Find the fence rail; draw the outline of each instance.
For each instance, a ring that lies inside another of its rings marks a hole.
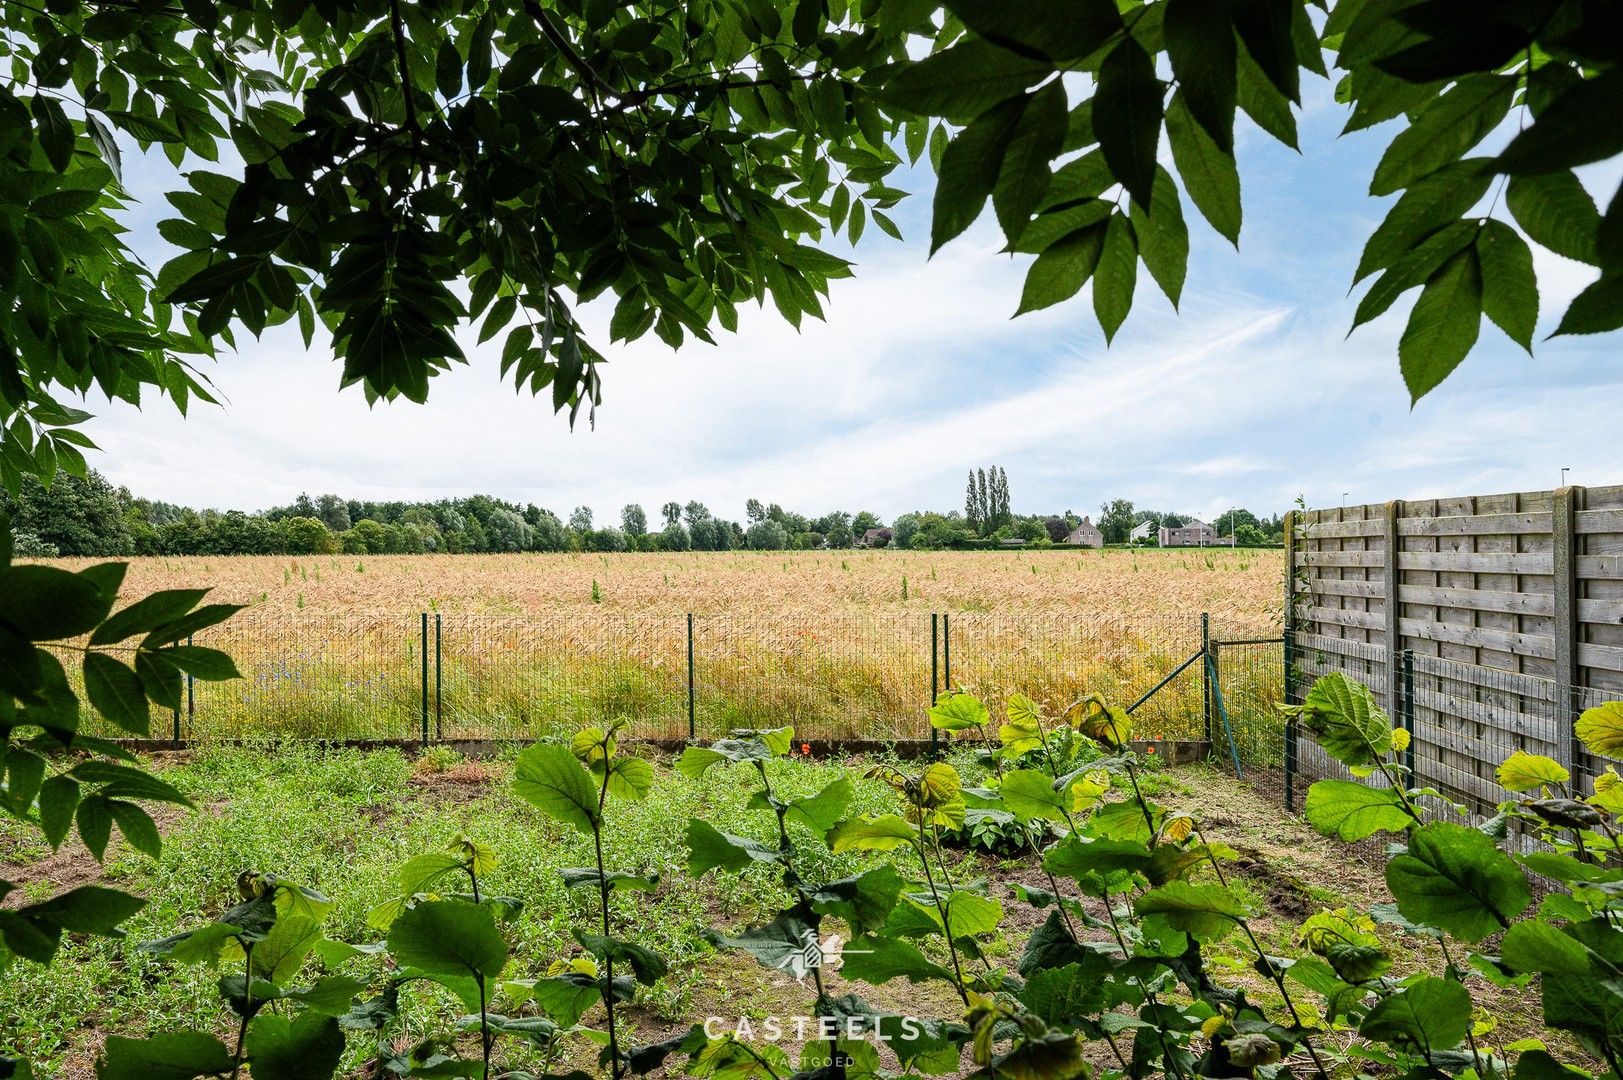
[[[195,640],[232,654],[244,676],[241,681],[191,684],[183,713],[154,722],[154,735],[193,741],[229,738],[392,739],[527,739],[624,718],[638,737],[667,739],[715,737],[735,727],[792,724],[808,738],[889,741],[929,738],[926,712],[937,691],[950,688],[975,691],[999,716],[1010,693],[1021,692],[1056,710],[1088,691],[1128,705],[1165,682],[1134,711],[1138,730],[1157,739],[1203,738],[1205,685],[1199,664],[1178,669],[1202,644],[1200,615],[1059,615],[997,612],[957,612],[932,615],[543,615],[502,616],[422,613],[394,616],[238,617]],[[1245,747],[1262,747],[1281,688],[1277,658],[1250,692],[1268,708],[1242,709],[1236,724]],[[1278,657],[1278,629],[1261,619],[1226,625],[1223,632],[1237,639],[1274,633],[1271,656]]]

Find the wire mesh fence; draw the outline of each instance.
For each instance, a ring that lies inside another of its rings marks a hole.
[[[1000,717],[1010,694],[1022,692],[1056,711],[1089,691],[1135,709],[1136,730],[1147,738],[1206,738],[1205,677],[1200,663],[1187,663],[1203,649],[1200,615],[1059,615],[1006,612],[964,612],[941,615],[782,613],[771,615],[551,614],[512,616],[444,614],[313,616],[293,620],[243,615],[195,639],[232,655],[244,679],[191,685],[185,709],[176,717],[154,716],[153,736],[188,740],[282,738],[333,739],[528,739],[624,718],[636,737],[714,738],[734,728],[792,724],[809,739],[894,741],[928,739],[927,709],[936,690],[951,688],[977,692]],[[1256,728],[1277,678],[1259,645],[1222,654],[1232,724],[1244,755],[1267,750]],[[1224,633],[1256,633],[1267,625],[1248,625]]]

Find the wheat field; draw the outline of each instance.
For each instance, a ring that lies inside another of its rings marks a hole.
[[[181,718],[159,718],[154,731],[195,739],[226,737],[396,738],[533,737],[623,717],[649,737],[715,736],[733,727],[793,724],[808,738],[924,738],[931,685],[974,690],[996,708],[1015,691],[1057,708],[1091,690],[1125,703],[1138,697],[1200,647],[1200,613],[1210,613],[1214,635],[1241,639],[1278,634],[1284,556],[1279,551],[1178,549],[1130,551],[697,553],[155,558],[133,560],[123,591],[132,597],[163,588],[213,586],[210,599],[243,603],[248,609],[198,642],[230,651],[245,680],[195,686],[191,706]],[[1139,711],[1141,731],[1169,738],[1192,735],[1201,722],[1199,668],[1189,669]]]

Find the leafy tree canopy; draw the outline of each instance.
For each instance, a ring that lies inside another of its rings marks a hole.
[[[887,181],[899,164],[928,157],[938,174],[931,248],[960,235],[990,201],[1011,251],[1033,254],[1020,310],[1054,305],[1093,281],[1093,307],[1112,336],[1132,305],[1140,262],[1175,304],[1184,285],[1189,240],[1180,192],[1220,234],[1237,241],[1242,207],[1233,150],[1238,115],[1292,147],[1303,74],[1334,74],[1353,130],[1400,120],[1369,185],[1373,195],[1401,195],[1368,243],[1353,280],[1375,278],[1355,317],[1361,324],[1420,289],[1399,353],[1403,374],[1416,398],[1443,380],[1475,344],[1483,315],[1529,349],[1539,301],[1527,239],[1601,271],[1562,317],[1557,333],[1594,333],[1623,325],[1623,203],[1598,208],[1571,170],[1623,151],[1623,30],[1616,6],[1579,0],[1501,0],[1484,8],[1451,0],[1344,0],[1322,8],[1295,0],[1068,0],[1016,5],[993,0],[668,0],[631,7],[595,0],[404,3],[398,0],[183,0],[172,5],[49,0],[0,8],[12,61],[0,90],[0,480],[83,470],[83,414],[60,399],[93,388],[134,403],[155,390],[183,407],[210,392],[197,364],[240,334],[295,320],[310,342],[322,323],[351,383],[371,397],[424,399],[432,375],[465,358],[454,331],[500,340],[502,373],[574,415],[600,399],[601,347],[582,337],[574,306],[612,293],[611,341],[653,333],[673,345],[735,326],[739,304],[770,300],[791,323],[821,312],[829,280],[850,270],[828,247],[836,229],[854,241],[904,195]],[[152,271],[120,239],[131,199],[171,209],[159,232],[182,253]],[[184,175],[163,192],[123,181],[124,153],[158,146]],[[1163,132],[1172,146],[1172,171],[1155,160]]]

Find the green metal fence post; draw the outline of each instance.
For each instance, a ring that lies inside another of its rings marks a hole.
[[[694,639],[694,616],[690,611],[686,618],[687,670],[687,714],[690,741],[696,737],[695,690]]]
[[[939,614],[931,613],[931,671],[928,707],[933,708],[937,698],[939,683]],[[931,753],[932,757],[938,753],[939,743],[939,734],[932,724],[930,730]]]
[[[1201,649],[1203,656],[1202,670],[1203,716],[1203,724],[1206,741],[1211,744],[1213,740],[1212,693],[1212,673],[1209,613],[1201,613]]]
[[[188,672],[185,678],[186,698],[186,725],[188,730],[195,730],[195,716],[194,677]],[[188,634],[187,643],[189,647],[193,644],[193,637]]]
[[[1297,733],[1294,718],[1287,718],[1284,730],[1284,771],[1285,805],[1287,812],[1295,812],[1294,790],[1294,780],[1297,762]],[[1290,611],[1287,605],[1283,638],[1283,693],[1285,704],[1293,704],[1293,666],[1294,632]]]
[[[442,671],[442,615],[436,611],[434,625],[434,702],[436,739],[443,740]]]
[[[429,709],[429,698],[428,629],[428,613],[423,611],[420,615],[420,647],[419,651],[421,664],[421,708],[420,712],[421,726],[421,742],[424,747],[429,741],[428,715]]]
[[[1408,786],[1415,786],[1414,768],[1416,735],[1415,728],[1415,717],[1416,713],[1414,668],[1415,656],[1413,649],[1404,649],[1401,655],[1402,673],[1402,725],[1409,735],[1409,741],[1405,751],[1405,764],[1409,774]]]
[[[942,648],[943,680],[942,689],[950,691],[952,687],[951,668],[951,647],[950,614],[942,613]]]

